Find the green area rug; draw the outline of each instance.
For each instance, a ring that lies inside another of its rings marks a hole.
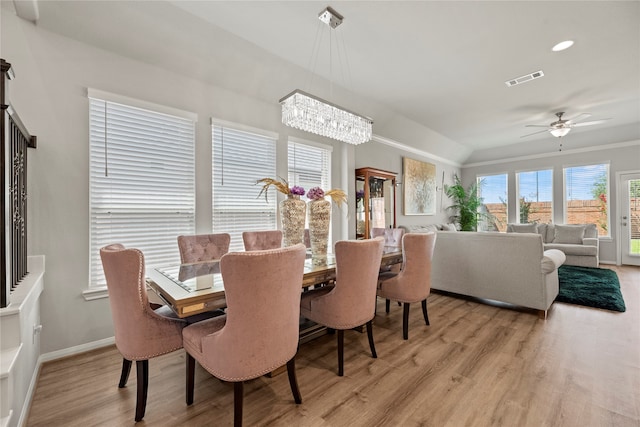
[[[617,274],[612,270],[607,269],[570,266],[562,266],[558,269],[559,283],[559,294],[556,301],[615,311],[622,312],[626,310],[625,304],[620,290],[620,286]]]

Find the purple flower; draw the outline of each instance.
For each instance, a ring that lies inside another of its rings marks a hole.
[[[358,200],[363,198],[364,196],[364,189],[356,191],[356,199]]]
[[[290,188],[290,191],[292,195],[296,195],[303,196],[305,193],[305,191],[303,187],[298,186],[294,186]]]
[[[310,200],[314,200],[323,199],[325,195],[324,191],[319,187],[313,187],[307,192],[307,196]]]

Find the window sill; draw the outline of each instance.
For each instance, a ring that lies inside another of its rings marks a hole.
[[[108,292],[106,287],[101,287],[103,288],[89,289],[88,289],[82,292],[82,295],[85,300],[86,301],[90,301],[104,298],[108,298]]]

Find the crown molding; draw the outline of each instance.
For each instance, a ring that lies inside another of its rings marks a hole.
[[[461,165],[462,168],[485,166],[505,163],[509,163],[517,161],[530,160],[551,157],[556,157],[588,152],[592,152],[634,146],[640,146],[640,140],[626,142],[594,146],[568,150],[560,152],[545,153],[507,158],[496,160],[482,162],[470,163]]]

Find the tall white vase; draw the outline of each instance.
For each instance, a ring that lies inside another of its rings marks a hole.
[[[304,234],[306,210],[306,203],[302,200],[300,200],[300,195],[290,195],[280,203],[280,211],[284,246],[291,246],[304,242]]]
[[[327,253],[331,208],[331,203],[323,199],[316,200],[308,201],[309,232],[312,254],[312,258],[326,258]]]

